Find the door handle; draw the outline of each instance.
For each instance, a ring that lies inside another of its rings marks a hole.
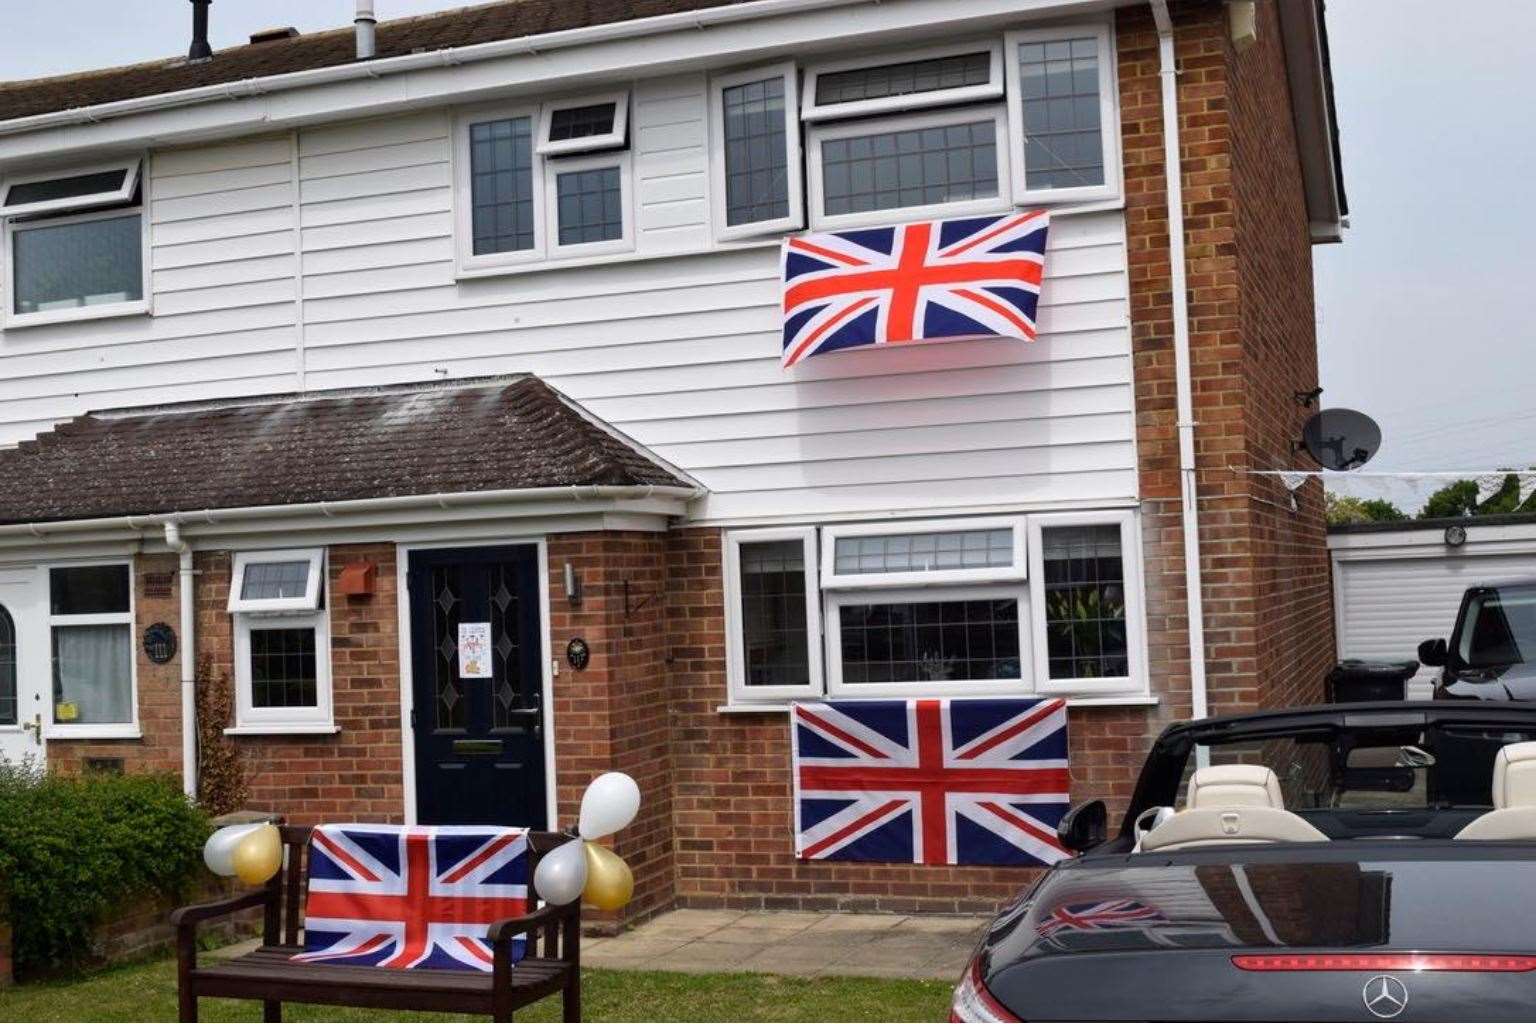
[[[23,728],[32,734],[33,741],[37,745],[41,746],[41,718],[40,713],[36,713],[32,722],[23,722]]]

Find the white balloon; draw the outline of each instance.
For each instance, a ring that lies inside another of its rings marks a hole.
[[[587,860],[582,839],[573,839],[556,848],[540,859],[534,873],[534,888],[539,897],[551,904],[562,905],[569,904],[580,897],[587,883]]]
[[[234,850],[240,840],[262,826],[261,822],[225,826],[212,833],[206,842],[203,853],[205,864],[214,874],[224,877],[232,877],[235,873],[232,861]]]
[[[631,823],[637,815],[641,800],[640,788],[631,777],[621,772],[607,772],[594,779],[585,792],[580,808],[578,832],[584,840],[591,841],[616,833]]]

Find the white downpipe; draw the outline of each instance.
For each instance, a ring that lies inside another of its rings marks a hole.
[[[373,0],[357,0],[355,22],[356,56],[358,60],[372,59],[376,52],[376,19]]]
[[[1173,28],[1166,0],[1150,0],[1158,34],[1167,204],[1176,385],[1176,401],[1181,491],[1182,530],[1186,583],[1192,718],[1200,719],[1208,716],[1208,697],[1204,652],[1203,607],[1193,409],[1187,281],[1177,100],[1177,72]]]
[[[170,520],[164,523],[165,543],[179,555],[179,572],[181,684],[182,756],[183,789],[188,796],[195,799],[198,791],[198,767],[197,744],[195,615],[193,555],[190,543],[181,536],[178,521]]]

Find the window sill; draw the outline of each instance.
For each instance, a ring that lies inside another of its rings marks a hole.
[[[326,735],[339,734],[341,727],[333,724],[260,724],[258,725],[237,725],[223,730],[224,735],[233,736],[311,735]]]
[[[62,741],[112,739],[135,740],[143,739],[139,726],[130,724],[114,725],[109,724],[72,726],[55,724],[44,727],[43,734],[45,739]]]
[[[1033,698],[1048,699],[1054,697],[1064,697],[1069,708],[1080,707],[1151,707],[1160,704],[1160,697],[1147,694],[1130,694],[1097,696],[1071,696],[1035,693],[1019,696]],[[717,706],[715,712],[722,714],[782,713],[790,711],[791,703],[765,703],[730,703]],[[892,697],[877,697],[870,700],[897,700],[906,698]],[[991,699],[998,695],[986,695]]]
[[[0,329],[13,330],[36,326],[125,317],[150,315],[151,310],[148,302],[139,302],[91,307],[82,307],[23,314],[5,313]]]

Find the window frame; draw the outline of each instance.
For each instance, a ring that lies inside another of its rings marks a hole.
[[[823,546],[820,574],[822,590],[863,590],[887,588],[927,588],[1023,581],[1029,577],[1027,524],[1025,516],[993,516],[828,525],[822,528]],[[1013,559],[1011,565],[925,571],[842,574],[836,572],[836,546],[839,539],[926,533],[964,533],[1005,528],[1013,531]]]
[[[982,37],[962,42],[907,49],[806,65],[800,117],[808,126],[820,122],[990,100],[1000,100],[1005,92],[1002,39],[994,37]],[[987,84],[822,105],[816,101],[816,88],[821,75],[962,55],[986,50],[989,56],[989,80]]]
[[[1005,34],[1004,69],[1007,80],[1008,131],[1013,194],[1018,204],[1084,202],[1117,199],[1121,194],[1120,124],[1115,42],[1112,26],[1107,22],[1077,22],[1045,27],[1012,30]],[[1105,179],[1102,185],[1030,189],[1027,181],[1026,142],[1018,48],[1023,43],[1045,42],[1092,36],[1097,41],[1098,53],[1101,152]]]
[[[536,148],[541,121],[541,112],[538,103],[525,103],[470,107],[458,112],[453,123],[454,138],[453,153],[455,247],[459,270],[470,271],[535,263],[545,260],[544,244],[546,232],[542,159]],[[512,120],[528,116],[533,136],[531,158],[531,199],[534,222],[534,245],[528,249],[480,254],[474,254],[473,213],[473,170],[470,128],[473,124],[503,120]]]
[[[58,168],[17,176],[0,177],[0,218],[26,217],[70,210],[86,210],[104,206],[128,203],[132,198],[142,175],[143,155],[136,155],[112,161]],[[12,186],[118,171],[124,171],[124,183],[118,189],[9,206],[3,202]]]
[[[634,245],[633,210],[634,202],[630,151],[608,150],[602,152],[543,160],[545,213],[543,221],[548,233],[544,241],[548,260],[558,260],[633,251]],[[560,174],[615,167],[619,168],[622,235],[618,239],[564,244],[560,242],[558,179]]]
[[[95,209],[74,215],[56,216],[20,222],[8,217],[0,219],[3,229],[0,233],[0,328],[13,329],[31,326],[145,314],[151,312],[151,259],[148,221],[149,201],[143,196],[136,206]],[[16,235],[28,231],[119,218],[136,215],[139,220],[141,297],[136,300],[22,313],[16,311],[15,264],[14,244]]]
[[[827,683],[826,692],[829,698],[934,698],[1000,695],[1028,695],[1034,692],[1026,667],[1033,664],[1032,594],[1025,580],[986,584],[890,588],[822,589],[825,608],[823,616]],[[840,631],[842,606],[855,604],[939,603],[951,601],[994,600],[1007,598],[1018,601],[1018,616],[1020,677],[1015,679],[958,680],[951,683],[929,680],[913,682],[844,683]]]
[[[799,72],[796,63],[791,60],[713,75],[709,81],[709,166],[710,209],[714,236],[719,242],[801,230],[805,224],[804,160],[799,109]],[[724,91],[735,86],[766,80],[776,76],[783,79],[788,209],[786,217],[734,225],[728,224],[727,186],[728,170],[725,151]]]
[[[319,595],[325,560],[324,548],[303,548],[242,551],[233,554],[230,585],[226,610],[232,614],[271,613],[313,613],[320,610]],[[248,599],[241,597],[247,569],[251,564],[307,561],[310,566],[303,597],[256,599]]]
[[[813,526],[728,530],[723,535],[726,669],[728,698],[731,704],[780,703],[790,699],[818,699],[826,692],[821,647],[821,595],[817,579],[817,528]],[[744,624],[741,606],[742,594],[740,565],[741,545],[746,544],[790,540],[800,540],[803,549],[806,608],[808,680],[806,684],[790,686],[749,686],[746,681]]]
[[[1039,513],[1028,516],[1031,581],[1031,628],[1036,692],[1053,695],[1111,696],[1140,696],[1150,692],[1145,659],[1145,607],[1143,555],[1137,516],[1133,509],[1084,512]],[[1046,614],[1043,530],[1058,527],[1115,525],[1120,528],[1121,558],[1126,605],[1126,633],[1129,673],[1124,676],[1065,679],[1054,679],[1050,676]]]
[[[888,225],[928,219],[944,219],[974,215],[1007,213],[1013,208],[1009,115],[1007,104],[999,103],[964,106],[915,114],[899,114],[862,120],[823,122],[807,126],[808,216],[812,230],[834,230],[855,227]],[[824,198],[822,146],[824,142],[858,136],[970,123],[990,119],[994,124],[998,195],[991,197],[829,215],[824,212]]]
[[[226,734],[331,733],[339,730],[334,726],[329,618],[328,609],[296,613],[260,613],[244,612],[235,614],[233,645],[236,704],[234,726],[225,729]],[[316,704],[312,707],[289,707],[259,708],[254,705],[253,676],[251,665],[251,634],[252,630],[309,629],[315,633]]]
[[[537,120],[533,151],[536,156],[546,157],[622,147],[626,142],[629,112],[630,91],[626,88],[542,102]],[[613,125],[609,133],[572,139],[551,141],[548,137],[555,111],[610,103],[615,105]]]
[[[42,567],[46,590],[43,607],[46,611],[49,670],[45,739],[137,739],[141,737],[138,695],[138,653],[135,641],[135,630],[137,607],[136,583],[133,561],[119,558],[49,563]],[[56,628],[94,625],[124,625],[128,626],[129,664],[129,720],[125,722],[103,723],[73,723],[56,721],[58,699],[55,690],[57,670],[55,665],[54,640]],[[128,609],[123,612],[72,614],[53,614],[51,570],[85,568],[94,566],[122,566],[128,573]]]

